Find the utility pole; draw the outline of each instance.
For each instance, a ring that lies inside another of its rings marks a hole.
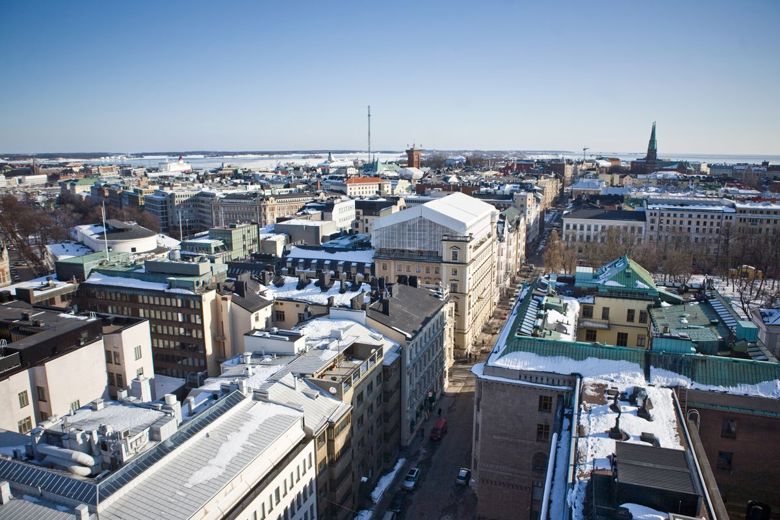
[[[107,239],[106,214],[105,207],[105,201],[103,201],[101,209],[102,211],[103,230],[105,250],[106,252],[106,259],[110,262],[110,256],[108,244]]]

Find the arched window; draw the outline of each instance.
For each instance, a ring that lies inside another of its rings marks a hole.
[[[547,454],[540,452],[538,452],[533,455],[532,460],[532,470],[538,472],[542,472],[546,470],[547,464]]]

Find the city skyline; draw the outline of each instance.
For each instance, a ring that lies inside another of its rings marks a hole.
[[[292,6],[240,3],[225,7],[197,3],[135,4],[131,7],[90,3],[75,5],[6,3],[0,9],[8,27],[0,34],[1,66],[12,76],[0,88],[0,109],[5,123],[0,131],[2,153],[204,150],[363,150],[366,145],[366,105],[372,105],[372,140],[374,149],[396,150],[414,142],[439,150],[596,150],[641,153],[646,145],[651,121],[658,121],[659,156],[693,154],[779,155],[780,148],[773,122],[780,114],[773,88],[780,76],[774,64],[780,45],[771,35],[780,10],[778,3],[757,1],[746,8],[723,2],[682,5],[667,1],[645,6],[606,2],[595,6],[564,2],[541,6],[499,2],[486,7],[462,3],[401,4],[368,6],[353,4]]]

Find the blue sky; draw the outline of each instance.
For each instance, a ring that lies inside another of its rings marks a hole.
[[[776,35],[780,6],[778,0],[754,1],[478,1],[407,2],[227,1],[39,2],[0,0],[0,152],[298,149],[360,149],[366,146],[366,105],[372,104],[374,149],[400,149],[413,141],[427,148],[544,149],[639,151],[645,148],[652,120],[658,120],[659,153],[780,154],[780,40]]]

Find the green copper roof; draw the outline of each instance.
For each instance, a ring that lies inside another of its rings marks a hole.
[[[600,293],[627,293],[634,297],[641,295],[654,299],[658,297],[659,292],[651,274],[639,264],[627,256],[623,256],[589,273],[585,270],[577,269],[575,285],[580,288],[595,288]]]

